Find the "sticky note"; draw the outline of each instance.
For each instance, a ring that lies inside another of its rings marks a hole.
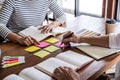
[[[50,52],[53,52],[59,49],[58,47],[52,45],[50,46],[49,46],[43,49],[48,51]]]
[[[61,48],[65,47],[64,42],[62,45],[61,42],[58,42],[55,44],[54,45]]]
[[[50,54],[49,52],[42,50],[37,52],[33,55],[40,57],[41,58],[42,58]]]
[[[35,45],[39,47],[41,48],[45,47],[50,45],[50,44],[44,41],[43,41],[38,44]]]
[[[50,37],[52,38],[48,38],[48,39],[44,41],[51,43],[55,43],[59,41],[59,40],[53,37]]]
[[[35,46],[31,46],[27,48],[26,47],[25,51],[32,52],[39,50],[40,48]]]

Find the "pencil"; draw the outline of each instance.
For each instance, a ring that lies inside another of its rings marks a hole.
[[[64,39],[67,38],[71,37],[74,33],[73,31],[72,33],[65,37],[64,38]],[[62,39],[61,46],[63,44],[63,40]]]

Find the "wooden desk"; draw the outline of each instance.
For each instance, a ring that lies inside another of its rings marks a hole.
[[[23,64],[9,68],[4,69],[0,69],[0,79],[2,79],[6,76],[13,73],[17,74],[23,69],[27,67],[29,67],[33,66],[50,57],[57,55],[59,53],[70,49],[74,51],[78,52],[87,56],[87,55],[73,47],[65,48],[66,49],[61,49],[57,51],[42,59],[40,59],[40,58],[33,55],[33,53],[29,53],[25,51],[24,52],[24,48],[27,46],[21,46],[15,43],[9,42],[1,44],[0,43],[0,47],[2,50],[2,57],[0,59],[1,60],[3,56],[14,55],[25,56],[26,62],[27,63]],[[115,54],[115,55],[110,56],[98,61],[95,60],[95,61],[90,64],[89,64],[78,71],[80,75],[81,79],[82,80],[94,80],[99,76],[105,71],[107,70],[116,63],[117,63],[120,58],[120,55],[119,54]],[[80,29],[85,28],[91,30],[96,31],[100,33],[104,34],[104,19],[92,17],[86,16],[81,16],[79,17],[78,17],[72,21],[67,23],[67,26],[72,30],[75,32],[79,31]]]

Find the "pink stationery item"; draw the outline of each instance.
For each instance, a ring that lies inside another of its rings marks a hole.
[[[65,47],[65,44],[60,42],[58,42],[55,44],[54,45],[61,48]]]
[[[12,59],[2,60],[5,61],[11,61],[18,60],[18,58],[12,58],[14,59],[10,58]]]
[[[44,41],[43,41],[38,44],[35,45],[39,47],[42,48],[49,46],[50,44]]]

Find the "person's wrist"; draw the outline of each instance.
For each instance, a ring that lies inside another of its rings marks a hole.
[[[84,37],[80,36],[78,36],[78,43],[84,43]]]

